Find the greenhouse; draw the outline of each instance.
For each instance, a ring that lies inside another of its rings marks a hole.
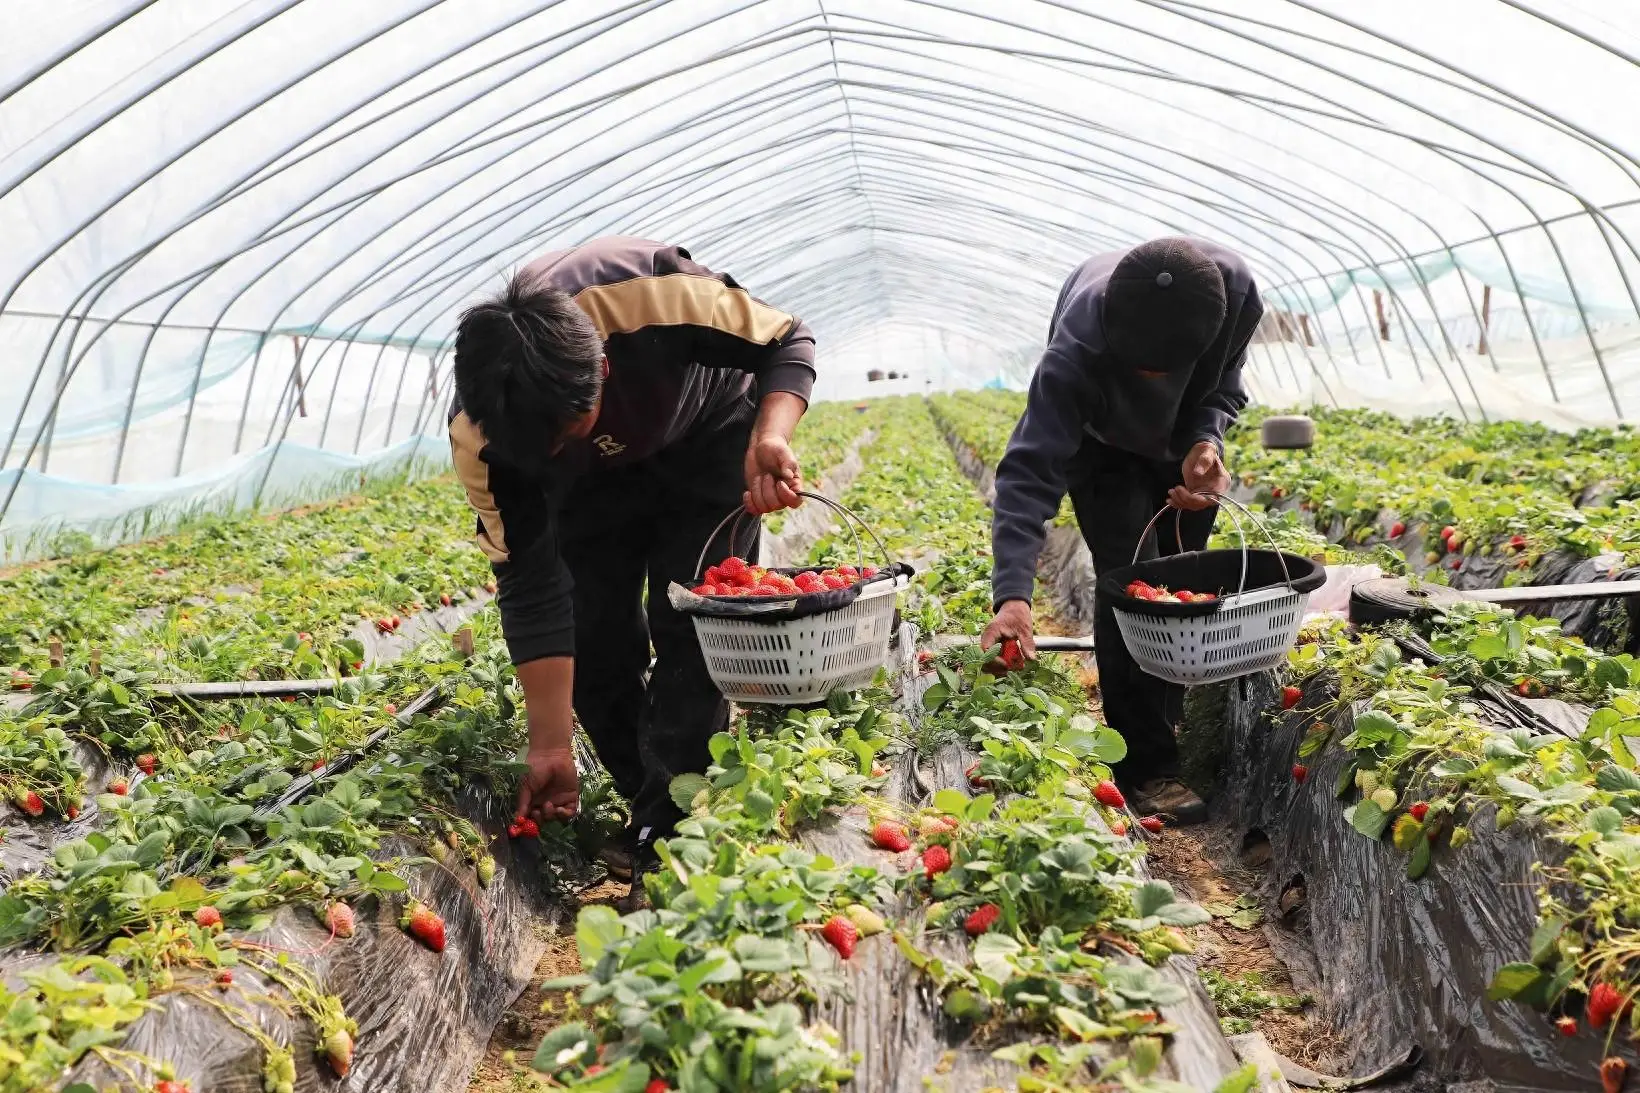
[[[1608,0],[86,0],[9,0],[0,52],[0,1037],[0,1093],[398,1091],[1248,1093],[1252,1090],[1622,1091],[1640,1057],[1640,257],[1640,7]]]

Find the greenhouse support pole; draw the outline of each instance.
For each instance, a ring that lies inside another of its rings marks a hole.
[[[1488,342],[1491,305],[1492,288],[1490,284],[1483,284],[1483,289],[1481,307],[1481,316],[1477,352],[1482,355],[1489,355],[1490,351]],[[1496,365],[1494,361],[1494,369]]]
[[[1374,288],[1372,292],[1380,340],[1386,342],[1390,341],[1390,332],[1388,318],[1385,311],[1383,296],[1379,289]]]

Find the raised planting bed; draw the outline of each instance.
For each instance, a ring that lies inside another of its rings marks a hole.
[[[1637,991],[1631,862],[1640,842],[1640,778],[1629,739],[1640,704],[1634,663],[1564,639],[1553,623],[1534,623],[1479,605],[1413,630],[1363,634],[1328,628],[1294,652],[1295,682],[1240,681],[1217,688],[1195,710],[1223,727],[1219,812],[1250,843],[1269,843],[1267,907],[1274,914],[1286,895],[1302,891],[1301,923],[1318,956],[1314,969],[1325,1015],[1346,1033],[1355,1069],[1364,1072],[1420,1044],[1430,1073],[1447,1082],[1485,1079],[1503,1090],[1573,1090],[1599,1088],[1599,1068],[1636,1064],[1624,1005]]]

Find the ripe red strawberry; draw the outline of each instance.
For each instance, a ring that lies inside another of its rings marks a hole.
[[[1278,486],[1273,486],[1270,491],[1273,500],[1279,500],[1286,496],[1286,491],[1284,487]]]
[[[1128,828],[1125,822],[1118,820],[1110,825],[1110,830],[1112,834],[1118,837],[1125,837],[1128,832]]]
[[[692,593],[699,596],[713,596],[718,594],[718,590],[716,586],[711,584],[702,584],[691,589]]]
[[[1440,533],[1440,537],[1443,541],[1451,539],[1457,532],[1456,526],[1448,525],[1443,527]]]
[[[354,1052],[353,1038],[345,1028],[337,1028],[323,1042],[323,1052],[327,1062],[338,1078],[346,1077],[349,1073]]]
[[[136,757],[135,763],[138,768],[145,776],[153,776],[157,767],[157,757],[151,753],[144,753]]]
[[[10,679],[10,684],[13,690],[23,691],[32,689],[33,683],[31,676],[25,670],[17,669],[12,671]]]
[[[852,582],[846,577],[838,573],[830,573],[821,578],[821,582],[825,588],[835,590],[847,588]]]
[[[80,813],[80,808],[75,805],[70,805],[66,810],[66,816],[70,821],[77,819]]]
[[[1309,772],[1307,766],[1301,763],[1294,763],[1291,769],[1293,779],[1300,784],[1305,783]]]
[[[917,662],[920,669],[928,669],[935,661],[935,656],[932,651],[924,649],[917,652]]]
[[[909,849],[912,844],[905,826],[895,822],[885,820],[877,823],[871,833],[872,842],[879,848],[897,853]]]
[[[32,817],[39,817],[45,812],[45,804],[42,798],[34,791],[26,791],[17,795],[17,804],[26,814]]]
[[[155,1083],[154,1093],[191,1093],[187,1082],[163,1079]]]
[[[990,780],[978,774],[980,764],[977,760],[966,769],[965,774],[971,786],[976,788],[987,789],[990,785]]]
[[[860,577],[868,580],[874,578],[878,572],[876,568],[868,565],[860,569],[859,574]]]
[[[107,792],[117,795],[123,796],[127,795],[129,787],[127,781],[122,778],[114,778],[106,786]]]
[[[855,950],[858,939],[858,929],[850,919],[842,915],[834,915],[822,926],[821,935],[844,959],[850,958]]]
[[[1142,828],[1151,833],[1159,833],[1165,826],[1163,821],[1160,817],[1152,815],[1140,818],[1139,823]]]
[[[1419,801],[1409,806],[1408,813],[1419,823],[1423,822],[1429,810],[1429,805],[1425,802]]]
[[[352,662],[352,670],[357,671],[362,670],[364,665],[363,661]]]
[[[1389,534],[1391,538],[1400,538],[1405,532],[1405,523],[1398,521],[1392,525]]]
[[[492,580],[485,583],[483,587],[486,592],[493,595],[497,592],[497,583],[493,580]]]
[[[312,643],[312,634],[305,632],[300,632],[296,635],[299,642]]]
[[[348,904],[339,901],[331,904],[327,910],[327,926],[339,938],[349,938],[353,936],[355,929],[355,914]]]
[[[731,556],[719,563],[717,567],[722,575],[732,578],[737,577],[747,571],[748,567],[746,561],[738,557]]]
[[[322,757],[315,759],[311,767],[312,771],[318,771],[323,769],[327,764],[327,760]]]
[[[1102,780],[1094,788],[1094,797],[1100,804],[1113,808],[1122,808],[1126,806],[1125,798],[1120,789],[1112,781]]]
[[[1579,1031],[1577,1021],[1573,1016],[1561,1016],[1555,1023],[1557,1031],[1564,1037],[1575,1037]]]
[[[383,709],[384,713],[390,716],[396,715],[397,711],[396,704],[390,702],[384,704]]]
[[[220,911],[215,906],[207,905],[197,909],[194,914],[194,920],[197,926],[202,929],[216,929],[222,926],[222,917]]]
[[[233,984],[234,980],[232,969],[223,969],[215,976],[215,982],[219,989],[225,990]]]
[[[1000,914],[1000,908],[995,903],[985,903],[973,911],[964,919],[964,929],[969,936],[976,937],[988,931],[998,918]]]
[[[1010,638],[1003,641],[1001,647],[1001,660],[1005,668],[1011,672],[1017,672],[1023,670],[1025,666],[1025,658],[1019,642],[1015,639]]]
[[[1302,691],[1298,686],[1288,685],[1282,689],[1281,704],[1283,710],[1290,710],[1297,706],[1302,698]]]
[[[646,1086],[644,1093],[671,1093],[670,1087],[667,1084],[664,1079],[658,1078],[650,1080]]]
[[[512,837],[519,837],[534,838],[539,837],[540,833],[537,821],[528,817],[523,817],[516,820],[513,826],[518,832]]]
[[[391,628],[396,631],[402,626],[402,620],[400,616],[395,614],[389,620]]]
[[[1597,1029],[1604,1028],[1623,1005],[1623,998],[1616,989],[1606,982],[1597,982],[1590,991],[1586,1009],[1586,1016],[1590,1026]]]
[[[1527,539],[1522,535],[1517,534],[1512,536],[1509,542],[1510,546],[1517,549],[1523,549],[1527,544]]]
[[[417,903],[412,905],[405,919],[406,927],[411,934],[435,952],[443,953],[446,941],[444,920],[424,904]]]
[[[930,879],[950,869],[952,862],[949,850],[941,845],[927,847],[921,855],[926,877]]]
[[[390,621],[385,618],[376,620],[375,625],[378,633],[385,634],[391,631],[392,627]]]
[[[447,607],[452,605],[452,598],[449,593],[441,593],[439,598],[441,606]]]

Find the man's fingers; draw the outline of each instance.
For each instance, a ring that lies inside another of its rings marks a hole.
[[[782,479],[774,483],[774,491],[781,508],[795,507],[802,501],[795,487]]]
[[[528,816],[532,802],[532,793],[527,780],[520,786],[515,813],[515,819],[521,819]]]

